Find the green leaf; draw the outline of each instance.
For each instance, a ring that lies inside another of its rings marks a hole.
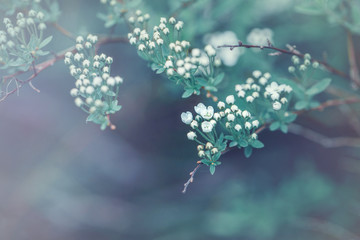
[[[297,114],[289,113],[289,115],[284,118],[284,120],[286,123],[290,123],[296,120],[297,116]]]
[[[188,98],[189,97],[193,94],[194,90],[192,89],[189,89],[185,90],[186,91],[182,94],[182,98]]]
[[[210,172],[212,176],[215,172],[215,168],[216,169],[215,165],[210,165]]]
[[[284,133],[286,134],[288,131],[288,126],[286,124],[282,124],[280,127],[280,130]]]
[[[255,140],[251,142],[250,145],[254,148],[263,148],[264,146],[264,145],[261,141],[257,140]]]
[[[234,140],[234,137],[230,135],[226,135],[224,138],[224,139],[232,141]]]
[[[39,45],[39,49],[43,48],[44,47],[49,44],[52,40],[53,36],[50,36],[48,37],[42,41]]]
[[[274,131],[280,128],[280,122],[276,121],[277,122],[273,122],[270,126],[269,129],[271,130],[269,131]]]
[[[306,91],[305,93],[308,95],[312,96],[318,94],[322,92],[330,85],[332,79],[326,78],[317,83],[307,90]]]
[[[238,145],[238,142],[234,141],[232,141],[229,145],[229,147],[234,147]]]
[[[215,86],[222,82],[223,78],[224,78],[225,74],[223,71],[222,73],[218,74],[213,81],[213,85]]]
[[[250,146],[246,147],[244,150],[244,154],[246,158],[249,158],[251,156],[252,152],[252,147]]]
[[[239,144],[241,147],[248,147],[249,144],[248,143],[245,139],[240,139]]]
[[[212,162],[206,159],[202,159],[201,162],[206,165],[209,166],[211,163]]]
[[[298,101],[295,105],[295,109],[297,110],[301,110],[307,108],[309,104],[309,102],[304,100],[302,100]]]

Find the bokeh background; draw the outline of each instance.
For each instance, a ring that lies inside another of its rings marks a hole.
[[[265,131],[260,136],[266,147],[255,152],[250,159],[245,159],[241,151],[232,151],[222,157],[222,164],[212,177],[206,167],[200,168],[186,195],[180,192],[197,160],[195,145],[186,138],[187,128],[180,120],[181,112],[190,110],[199,102],[208,102],[203,95],[181,100],[181,88],[173,85],[163,76],[154,74],[143,60],[138,57],[134,48],[124,43],[103,45],[100,50],[114,58],[112,74],[124,77],[119,100],[123,109],[111,119],[118,129],[101,131],[97,125],[85,122],[86,115],[75,106],[69,91],[75,84],[62,60],[43,72],[32,82],[42,93],[37,93],[28,86],[21,89],[18,96],[13,95],[0,104],[0,240],[76,240],[155,239],[162,240],[193,239],[315,239],[360,239],[360,155],[359,146],[329,148],[296,134]],[[177,18],[184,21],[184,38],[191,41],[192,46],[201,48],[214,34],[229,31],[245,43],[254,28],[269,29],[274,46],[283,47],[290,43],[320,59],[326,58],[330,63],[348,72],[346,33],[342,27],[331,23],[325,16],[307,16],[294,11],[295,0],[197,0],[179,13]],[[288,77],[287,68],[291,63],[288,56],[269,56],[268,52],[244,51],[232,53],[227,51],[238,56],[232,67],[224,66],[227,76],[218,94],[221,98],[231,92],[234,84],[245,80],[253,70],[270,71],[274,77]],[[105,7],[95,0],[58,1],[62,14],[58,23],[74,34],[104,34],[110,32],[96,16],[97,12],[105,12]],[[306,114],[298,119],[296,123],[331,138],[341,136],[359,138],[350,121],[357,121],[348,115],[349,111],[359,115],[359,104]],[[139,2],[139,8],[152,15],[152,23],[157,23],[160,16],[168,16],[181,5],[181,1],[152,0]],[[72,41],[50,27],[47,34],[53,34],[52,50],[56,52],[73,45]],[[347,90],[349,84],[346,80],[332,76],[335,85]],[[125,36],[127,29],[119,26],[114,33]],[[359,54],[359,36],[354,36],[357,54]]]

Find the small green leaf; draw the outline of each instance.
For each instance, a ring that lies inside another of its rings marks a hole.
[[[229,145],[229,147],[234,147],[238,145],[238,142],[234,141],[232,141]]]
[[[254,148],[263,148],[264,146],[264,145],[261,141],[257,140],[255,140],[251,142],[250,145]]]
[[[252,147],[250,146],[246,147],[244,150],[244,154],[246,158],[249,158],[251,156],[252,152]]]
[[[39,45],[39,49],[43,48],[44,47],[49,44],[52,40],[53,36],[50,36],[48,37],[42,41]]]
[[[286,123],[290,123],[296,120],[297,116],[297,114],[289,113],[288,116],[285,117],[284,120]]]
[[[210,172],[212,176],[214,174],[216,169],[215,165],[210,165]]]
[[[280,128],[280,122],[276,121],[277,122],[273,122],[270,126],[269,129],[271,130],[269,131],[274,131]]]
[[[245,139],[240,139],[239,144],[241,147],[248,147],[249,144],[248,143]]]
[[[307,90],[306,89],[306,94],[312,96],[318,94],[322,92],[330,85],[332,79],[326,78],[317,83]]]
[[[286,124],[282,124],[280,127],[280,130],[284,133],[286,134],[288,131],[288,126]]]
[[[182,98],[188,98],[189,97],[193,94],[194,90],[192,89],[189,89],[185,90],[186,91],[182,94]]]
[[[222,73],[218,74],[213,81],[213,85],[215,86],[222,82],[223,78],[224,78],[225,74],[223,71]]]

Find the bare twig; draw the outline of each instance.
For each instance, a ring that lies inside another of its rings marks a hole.
[[[231,51],[235,48],[243,47],[244,48],[257,48],[262,50],[264,49],[268,49],[276,51],[276,52],[291,55],[295,55],[301,58],[304,58],[304,54],[303,54],[298,51],[293,47],[289,48],[290,44],[288,46],[289,50],[282,49],[274,47],[271,43],[266,46],[255,45],[243,44],[240,40],[237,45],[222,45],[217,47],[220,48],[230,48]],[[349,80],[351,80],[351,77],[347,74],[333,67],[326,62],[312,58],[311,62],[312,61],[315,62],[315,61],[322,65],[323,66],[330,72],[337,75]]]
[[[54,55],[54,57],[36,65],[33,63],[32,67],[28,70],[32,70],[34,73],[28,78],[24,81],[19,81],[16,77],[22,74],[26,73],[26,71],[19,71],[13,74],[6,76],[3,77],[3,81],[6,82],[7,80],[16,79],[19,83],[16,88],[10,91],[6,90],[6,91],[5,95],[1,98],[0,97],[0,102],[4,101],[6,98],[14,93],[20,91],[18,90],[26,84],[29,84],[34,90],[39,92],[39,90],[32,85],[31,82],[38,74],[49,67],[50,67],[56,62],[62,59],[64,59],[66,52],[73,52],[75,51],[75,47],[71,47],[69,48],[64,50]],[[110,43],[116,43],[123,42],[121,43],[127,42],[127,39],[123,37],[114,37],[106,38],[108,37],[104,37],[100,38],[96,45],[96,49],[97,49],[102,45]]]
[[[75,39],[75,36],[67,30],[58,24],[59,23],[54,22],[52,25],[61,33],[65,36],[73,40]]]
[[[353,83],[353,87],[356,88],[360,87],[360,76],[359,71],[356,60],[355,51],[354,45],[351,32],[349,31],[347,31],[347,38],[348,54],[350,69],[350,77]]]
[[[294,134],[299,135],[311,141],[321,145],[326,148],[334,148],[347,146],[350,147],[355,147],[359,148],[360,146],[360,138],[342,137],[340,137],[330,138],[312,130],[296,124],[290,124],[288,130],[289,128],[289,132]]]
[[[185,182],[184,187],[182,193],[186,193],[188,187],[191,182],[193,182],[194,178],[195,175],[197,171],[197,170],[204,164],[200,162],[200,163],[197,164],[197,165],[191,173],[190,171],[190,177],[186,183]]]

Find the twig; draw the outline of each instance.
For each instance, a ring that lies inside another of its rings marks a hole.
[[[347,146],[350,147],[354,147],[359,148],[360,146],[360,138],[342,137],[340,137],[330,138],[312,130],[296,124],[290,124],[288,130],[289,128],[289,132],[294,134],[299,135],[311,141],[321,145],[326,148],[334,148]]]
[[[222,45],[217,47],[220,48],[230,48],[231,51],[235,48],[243,47],[244,48],[257,48],[262,50],[264,49],[268,49],[273,50],[280,53],[291,55],[295,55],[301,58],[304,58],[304,54],[300,53],[301,52],[296,51],[294,47],[289,48],[289,50],[282,49],[274,47],[271,43],[266,46],[255,45],[243,44],[240,40],[237,45]],[[351,80],[351,77],[347,74],[333,67],[326,62],[312,58],[311,62],[312,61],[315,62],[315,61],[322,65],[323,66],[330,72],[337,75],[349,80]]]
[[[34,73],[27,79],[24,81],[17,81],[21,83],[14,89],[10,91],[6,91],[5,95],[1,98],[0,97],[0,102],[4,101],[6,98],[16,92],[22,87],[26,84],[28,84],[36,91],[40,91],[32,85],[31,82],[38,74],[49,67],[50,67],[56,62],[62,59],[64,59],[66,52],[73,52],[75,51],[75,47],[71,47],[69,48],[64,50],[57,53],[54,57],[36,65],[34,63],[33,66],[28,70],[33,70]],[[127,42],[127,39],[123,37],[113,37],[109,38],[103,37],[97,42],[96,46],[96,50],[97,49],[102,45],[110,43]],[[17,79],[16,76],[26,73],[28,71],[19,71],[15,73],[7,76],[4,76],[3,79],[5,82],[10,79]]]
[[[182,193],[186,193],[188,187],[191,182],[193,182],[194,178],[195,175],[197,171],[203,164],[204,163],[198,163],[197,165],[191,173],[190,171],[190,177],[186,183],[185,182],[184,187]]]
[[[347,40],[348,52],[348,56],[350,68],[350,77],[353,83],[353,87],[355,88],[359,88],[360,86],[360,76],[359,71],[356,60],[354,45],[351,32],[349,31],[347,31]]]
[[[55,22],[52,25],[61,33],[65,36],[73,40],[75,39],[75,36],[67,30]]]
[[[360,103],[360,98],[352,97],[351,98],[345,99],[328,100],[317,107],[306,110],[296,111],[292,113],[299,115],[309,112],[314,111],[320,111],[328,107],[337,106],[345,104],[349,104]],[[345,146],[360,147],[360,139],[354,138],[348,138],[340,137],[342,138],[333,139],[333,141],[329,142],[324,141],[326,145],[325,147],[336,147]],[[190,173],[190,179],[184,184],[184,188],[183,193],[185,193],[188,186],[192,181],[193,183],[193,176],[202,163],[198,161],[198,166],[191,172]],[[272,122],[269,122],[264,124],[255,131],[256,135],[260,133],[268,127],[271,123]],[[321,135],[322,141],[327,138],[326,137],[319,134],[315,136],[316,135],[312,134],[312,139],[314,139],[314,137],[319,138]],[[220,154],[222,155],[230,151],[235,148],[233,148],[228,147]],[[311,138],[310,137],[310,133],[307,133],[307,137]],[[321,141],[318,142],[321,143]]]

